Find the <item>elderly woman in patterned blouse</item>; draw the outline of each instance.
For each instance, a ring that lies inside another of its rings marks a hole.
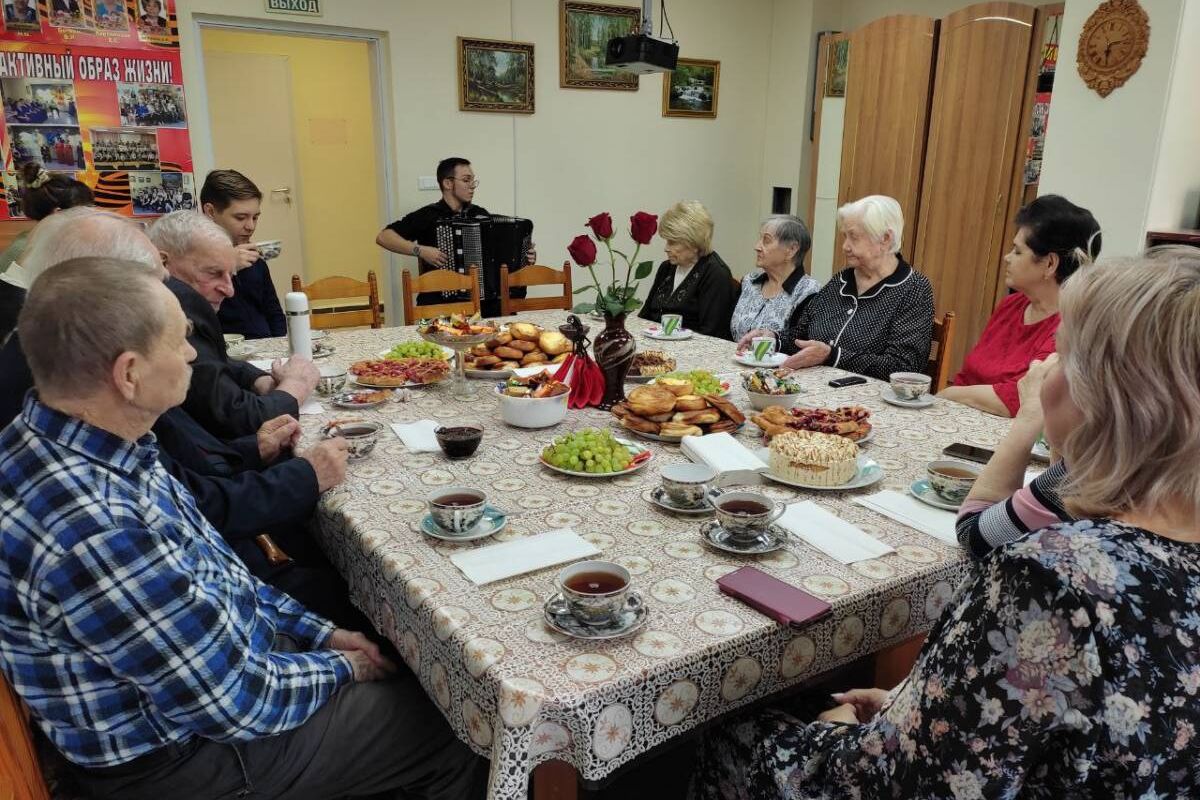
[[[803,263],[812,241],[809,231],[799,218],[789,215],[770,216],[762,225],[755,248],[757,269],[743,277],[739,299],[734,309],[730,327],[733,340],[738,341],[748,332],[755,329],[781,330],[797,307],[805,298],[820,290],[820,284],[805,273]]]
[[[1046,437],[1071,466],[1061,497],[1077,519],[1045,528],[998,549],[974,567],[935,627],[908,677],[892,691],[855,690],[833,698],[841,704],[807,724],[777,712],[737,725],[707,742],[692,791],[699,798],[927,797],[950,798],[1075,797],[1200,797],[1196,736],[1200,719],[1200,472],[1200,250],[1173,247],[1143,258],[1115,260],[1076,274],[1062,289],[1057,363],[1049,367],[1041,391]]]
[[[739,340],[739,348],[745,348],[754,336],[777,334],[782,352],[791,354],[783,366],[793,369],[827,365],[886,380],[893,371],[925,371],[931,344],[934,306],[932,288],[927,278],[904,261],[900,251],[904,223],[899,203],[892,198],[876,194],[847,204],[838,209],[838,223],[843,236],[842,248],[848,267],[832,277],[819,292],[800,305],[785,328],[749,331]]]

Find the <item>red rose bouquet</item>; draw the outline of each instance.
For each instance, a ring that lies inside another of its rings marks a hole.
[[[630,218],[630,234],[635,243],[635,249],[631,257],[612,247],[612,240],[614,236],[613,222],[609,213],[605,212],[592,217],[585,225],[591,229],[592,235],[578,235],[568,246],[568,253],[577,264],[588,269],[593,283],[576,290],[576,294],[595,290],[596,301],[577,303],[572,310],[576,313],[598,312],[613,317],[637,310],[642,303],[636,296],[637,282],[650,275],[654,263],[649,260],[637,262],[641,246],[649,244],[657,230],[657,216],[640,210]],[[597,241],[602,242],[608,252],[611,280],[606,286],[601,284],[594,270],[598,254]],[[617,256],[624,260],[625,270],[623,280],[618,277]]]

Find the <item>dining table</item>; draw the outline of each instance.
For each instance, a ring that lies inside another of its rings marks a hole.
[[[614,477],[574,477],[543,466],[539,453],[558,436],[595,427],[632,439],[610,413],[595,408],[569,411],[561,424],[540,430],[512,427],[501,421],[495,379],[470,379],[468,393],[451,390],[450,381],[399,392],[400,398],[364,412],[336,409],[322,396],[301,418],[305,441],[313,442],[330,421],[351,416],[386,422],[381,439],[369,456],[350,462],[345,483],[322,496],[314,520],[315,536],[349,585],[352,600],[393,644],[461,740],[490,761],[489,797],[498,800],[526,799],[534,769],[549,762],[567,763],[586,785],[596,785],[640,757],[707,724],[930,630],[970,565],[960,547],[853,502],[884,488],[904,492],[954,441],[992,449],[1005,435],[1009,421],[938,397],[925,409],[899,407],[883,402],[884,381],[833,389],[828,381],[849,374],[836,368],[816,367],[797,372],[804,406],[858,405],[870,410],[874,436],[860,447],[885,473],[878,484],[854,490],[815,491],[766,481],[754,490],[785,503],[808,500],[892,548],[885,556],[844,564],[795,536],[774,552],[746,557],[712,548],[700,536],[701,519],[669,513],[649,501],[664,466],[688,461],[677,444],[638,440],[654,453],[643,469]],[[645,627],[626,637],[599,641],[575,639],[547,626],[543,606],[556,592],[557,566],[477,586],[449,560],[454,553],[561,529],[570,529],[628,572],[649,613]],[[832,613],[800,630],[789,628],[718,590],[717,579],[748,564],[832,604]],[[492,503],[512,512],[504,530],[483,541],[447,541],[424,535],[420,527],[430,496],[452,485],[483,490]],[[646,321],[632,317],[625,321],[639,348],[668,352],[681,370],[705,369],[730,382],[730,397],[749,417],[753,413],[739,377],[750,369],[734,361],[734,342],[700,335],[665,342],[648,338]],[[411,452],[388,425],[418,421],[482,424],[484,437],[472,458],[451,461],[440,452]],[[347,366],[421,337],[414,326],[330,331],[320,365]],[[539,311],[518,317],[553,330],[566,321],[567,311]],[[762,445],[760,430],[749,421],[735,436],[750,448]],[[285,353],[285,338],[258,342],[259,358]]]

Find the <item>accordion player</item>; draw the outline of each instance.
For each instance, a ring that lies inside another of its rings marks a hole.
[[[527,219],[494,215],[471,217],[458,216],[439,220],[435,226],[438,249],[448,258],[445,268],[467,275],[471,266],[480,266],[479,287],[481,314],[485,317],[500,316],[500,268],[507,264],[511,273],[524,266],[532,243],[533,223]],[[442,293],[423,293],[417,302],[444,302],[461,299],[462,293],[446,292]],[[511,287],[510,298],[524,298],[526,293],[525,287]]]

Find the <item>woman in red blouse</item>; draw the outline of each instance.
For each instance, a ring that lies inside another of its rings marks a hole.
[[[998,305],[974,348],[967,354],[961,370],[939,396],[1004,417],[1014,417],[1019,407],[1017,384],[1034,359],[1044,359],[1055,350],[1055,335],[1059,322],[1058,306],[1060,286],[1076,269],[1099,256],[1101,241],[1099,225],[1091,212],[1055,194],[1037,198],[1018,212],[1012,250],[1006,257],[1006,285],[1014,291]]]

